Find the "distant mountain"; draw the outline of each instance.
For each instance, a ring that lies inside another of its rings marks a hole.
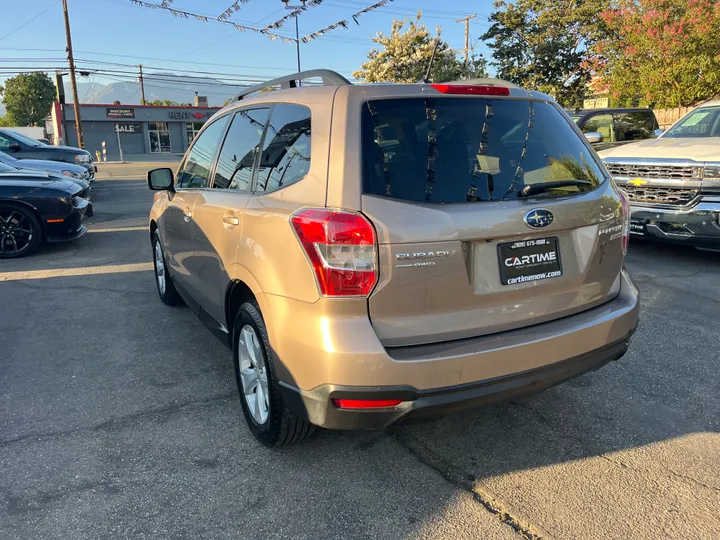
[[[209,78],[186,77],[164,74],[158,74],[146,73],[145,94],[147,101],[162,100],[170,100],[180,103],[192,103],[197,92],[201,96],[208,96],[209,106],[221,106],[226,100],[239,92],[241,86],[228,84],[220,80]],[[140,104],[141,98],[141,88],[138,82],[117,82],[106,85],[92,83],[78,82],[78,96],[81,103],[111,103],[118,101],[122,104]],[[66,101],[72,102],[72,93],[69,80],[65,80]],[[163,81],[157,81],[151,79],[162,76]]]

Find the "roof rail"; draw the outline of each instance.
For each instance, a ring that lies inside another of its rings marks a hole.
[[[269,87],[279,85],[283,88],[294,88],[298,86],[297,83],[305,79],[314,78],[321,78],[324,86],[334,86],[347,85],[352,84],[347,79],[338,73],[331,70],[323,69],[317,69],[300,72],[270,80],[265,82],[245,89],[236,96],[236,101],[239,101],[246,97]]]

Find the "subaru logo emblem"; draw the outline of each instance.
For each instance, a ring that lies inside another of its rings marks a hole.
[[[532,228],[543,228],[548,226],[554,222],[554,216],[550,211],[545,209],[535,209],[524,215],[524,220],[527,225]]]

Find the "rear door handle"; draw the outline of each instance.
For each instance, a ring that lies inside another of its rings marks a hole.
[[[223,222],[226,224],[233,226],[238,226],[240,223],[240,219],[234,216],[223,216]]]

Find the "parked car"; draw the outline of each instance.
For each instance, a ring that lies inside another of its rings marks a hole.
[[[42,143],[37,140],[7,129],[0,129],[0,150],[18,159],[49,160],[79,165],[85,168],[93,179],[97,170],[92,156],[88,151],[77,148],[65,146],[50,146]]]
[[[624,356],[638,323],[638,293],[624,267],[628,235],[628,205],[581,132],[551,97],[496,80],[482,83],[353,85],[336,73],[320,70],[273,80],[246,91],[209,120],[188,150],[175,176],[170,168],[148,172],[149,188],[157,190],[149,221],[158,293],[163,302],[173,306],[184,300],[233,351],[237,383],[245,419],[253,435],[266,446],[278,446],[305,438],[314,425],[336,429],[381,429],[404,419],[446,414],[538,392]],[[322,77],[325,85],[294,88],[297,78]],[[278,85],[286,89],[260,93],[261,88]]]
[[[600,152],[606,167],[615,181],[629,196],[632,211],[631,232],[634,237],[688,245],[703,249],[720,250],[720,100],[708,102],[692,110],[656,139],[632,144]]]
[[[622,145],[639,140],[654,138],[659,127],[656,117],[651,109],[635,108],[604,108],[600,109],[576,110],[569,113],[570,117],[575,121],[597,151]]]
[[[69,163],[48,160],[32,159],[18,159],[0,150],[0,162],[15,168],[22,168],[40,170],[51,172],[62,175],[75,180],[81,180],[90,184],[95,181],[94,175],[91,175],[85,167]]]
[[[88,230],[82,223],[90,202],[82,197],[82,188],[73,182],[50,177],[46,174],[38,171],[19,170],[0,163],[0,259],[16,258],[28,255],[35,251],[42,241],[51,242],[62,242],[76,239],[84,235]]]

